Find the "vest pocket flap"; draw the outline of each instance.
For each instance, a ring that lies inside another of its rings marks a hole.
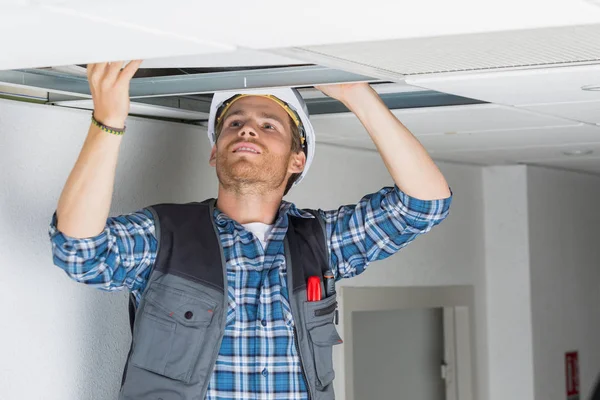
[[[332,323],[314,327],[309,329],[310,340],[312,343],[312,347],[314,360],[315,370],[317,377],[317,390],[325,390],[331,383],[335,377],[335,373],[333,367],[333,346],[342,343],[342,340],[337,332],[335,325]]]
[[[334,324],[329,324],[321,326],[315,327],[309,330],[310,337],[313,344],[323,347],[327,346],[331,346],[344,343],[343,342],[336,329]]]
[[[180,290],[163,285],[158,284],[154,284],[150,289],[146,296],[146,300],[152,307],[154,312],[160,313],[162,317],[174,320],[180,324],[186,326],[194,326],[207,325],[211,322],[216,304],[212,301],[208,299],[191,295]]]

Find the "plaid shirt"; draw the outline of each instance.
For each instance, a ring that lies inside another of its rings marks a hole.
[[[224,337],[214,371],[209,383],[206,399],[270,399],[274,400],[307,399],[308,395],[293,337],[293,321],[289,303],[283,242],[288,226],[287,214],[311,219],[313,215],[283,201],[277,219],[271,232],[265,249],[253,234],[218,210],[214,214],[227,265],[229,306]],[[333,211],[320,211],[327,228],[331,268],[337,279],[352,277],[363,272],[370,262],[387,258],[439,223],[447,216],[451,199],[427,201],[412,198],[394,187],[366,196],[356,205],[342,207]],[[135,213],[108,219],[104,230],[98,237],[83,239],[69,238],[57,230],[55,215],[50,227],[54,263],[75,280],[109,291],[128,288],[139,302],[156,258],[158,246],[152,214],[145,209]]]

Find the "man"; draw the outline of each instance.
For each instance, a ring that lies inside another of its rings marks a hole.
[[[135,318],[131,351],[125,369],[120,399],[333,399],[332,346],[342,342],[335,328],[336,305],[334,280],[360,275],[370,262],[388,257],[447,217],[451,194],[443,176],[416,138],[396,119],[368,84],[350,84],[319,87],[324,93],[344,103],[360,120],[374,141],[396,185],[364,197],[359,203],[332,211],[301,210],[282,199],[292,185],[298,183],[307,172],[315,150],[314,134],[304,103],[296,91],[285,89],[215,94],[211,110],[208,135],[213,144],[210,160],[219,178],[218,199],[184,205],[156,205],[128,215],[108,219],[118,153],[129,108],[128,85],[140,62],[91,64],[87,71],[94,103],[93,121],[80,155],[62,193],[50,230],[55,262],[75,280],[107,290],[130,289]]]

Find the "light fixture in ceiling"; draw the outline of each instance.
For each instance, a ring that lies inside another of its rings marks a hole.
[[[584,156],[591,155],[593,152],[593,150],[589,149],[573,149],[571,150],[563,151],[563,154],[567,156]]]

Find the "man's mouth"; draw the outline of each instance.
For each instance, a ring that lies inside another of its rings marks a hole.
[[[237,153],[244,152],[254,154],[261,154],[261,152],[257,146],[252,144],[246,143],[241,143],[233,147],[233,153]]]

